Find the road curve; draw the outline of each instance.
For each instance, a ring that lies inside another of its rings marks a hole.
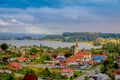
[[[75,79],[76,80],[84,80],[85,78],[83,77],[88,76],[96,74],[95,73],[96,68],[99,72],[100,70],[100,66],[96,67],[95,69],[87,71],[84,71],[87,73]]]

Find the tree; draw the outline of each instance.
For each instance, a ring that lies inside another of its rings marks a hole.
[[[100,70],[102,73],[107,73],[107,71],[114,68],[114,62],[113,64],[114,59],[113,56],[108,55],[108,56],[104,62],[103,63]]]
[[[3,49],[5,51],[7,48],[8,50],[8,45],[5,43],[1,44],[2,51]]]
[[[69,53],[65,54],[65,56],[66,58],[72,56],[72,54],[70,53]]]
[[[3,75],[1,80],[14,80],[14,78],[12,74],[7,74]]]
[[[31,50],[31,52],[36,53],[40,50],[37,50],[37,49],[33,47]]]
[[[50,60],[50,56],[48,55],[43,56],[46,58],[44,59],[49,61]]]

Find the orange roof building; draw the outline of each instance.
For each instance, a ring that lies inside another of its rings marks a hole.
[[[16,68],[22,67],[21,66],[19,63],[15,62],[11,63],[10,64],[10,65]]]
[[[75,65],[79,65],[78,64],[83,62],[86,61],[90,61],[91,59],[91,52],[87,51],[79,52],[78,48],[79,46],[78,47],[78,42],[76,42],[75,47],[75,51],[73,56],[69,56],[71,57],[65,59],[64,62],[66,62],[66,65],[70,65],[74,63]],[[57,58],[59,57],[58,55]],[[61,57],[61,56],[60,55],[60,57]]]
[[[11,62],[13,63],[10,63],[6,66],[11,70],[17,70],[22,68],[22,67],[19,63],[15,62]]]
[[[91,52],[85,51],[81,52],[79,52],[74,56],[78,56],[81,60],[86,61],[92,60],[91,59]]]
[[[27,61],[28,59],[29,58],[25,58],[24,55],[22,55],[16,59],[21,62],[23,61]]]
[[[61,72],[64,73],[70,73],[74,71],[71,69],[62,69]]]
[[[91,52],[80,52],[76,53],[76,55],[74,55],[68,58],[66,58],[66,61],[70,63],[69,64],[76,62],[80,62],[80,63],[84,61],[90,61],[91,59]],[[68,66],[68,63],[67,64]]]
[[[75,46],[75,50],[74,55],[80,57],[78,58],[83,59],[83,61],[87,60],[87,61],[91,60],[91,52],[86,51],[80,52],[79,51],[78,41],[77,43],[76,41]]]
[[[72,69],[61,69],[61,76],[65,76],[69,78],[72,76],[73,76],[74,72]]]

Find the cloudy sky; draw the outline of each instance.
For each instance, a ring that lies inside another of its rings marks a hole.
[[[24,33],[43,34],[60,34],[63,32],[95,32],[120,33],[120,0],[0,0],[0,32],[17,33]]]

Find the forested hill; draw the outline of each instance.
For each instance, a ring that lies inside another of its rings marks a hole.
[[[104,38],[120,38],[120,32],[119,34],[111,33],[104,33],[90,32],[66,32],[61,35],[48,35],[43,38],[43,39],[48,40],[56,40],[66,42],[75,42],[76,40],[79,41],[92,41],[96,40],[96,39],[101,37]]]
[[[57,41],[68,42],[75,42],[76,40],[80,42],[83,42],[96,41],[96,38],[98,41],[98,38],[105,38],[105,39],[109,38],[113,38],[120,39],[120,32],[119,34],[111,33],[104,33],[90,32],[66,32],[61,35],[52,35],[38,34],[20,34],[6,33],[0,33],[0,39],[10,39],[8,38],[12,39],[16,39],[20,40],[18,39],[22,40],[20,39],[25,40],[23,39],[32,40],[30,39],[45,40]]]

